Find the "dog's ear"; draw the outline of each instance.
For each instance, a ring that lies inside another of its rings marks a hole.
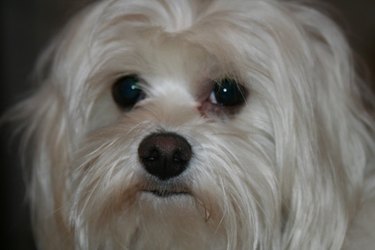
[[[295,104],[303,107],[309,104],[310,110],[298,113],[299,106],[295,111],[297,126],[295,132],[289,131],[296,139],[289,140],[298,152],[290,152],[297,160],[289,165],[284,162],[281,180],[283,189],[285,215],[286,219],[284,227],[284,241],[288,248],[293,248],[293,244],[302,240],[295,232],[300,231],[302,235],[308,236],[316,242],[321,242],[322,246],[332,245],[339,249],[344,239],[347,224],[352,218],[358,199],[364,171],[369,164],[374,145],[371,117],[364,108],[361,95],[363,84],[354,69],[351,50],[341,30],[331,19],[310,7],[292,4],[286,6],[301,31],[309,56],[295,72],[291,71],[286,73],[303,75],[305,87],[298,92],[299,82],[294,83],[296,96],[302,93],[309,99],[299,98]],[[287,154],[288,150],[285,144],[281,149]],[[313,232],[316,228],[325,229],[318,232]],[[308,248],[321,248],[307,244]],[[330,226],[325,222],[330,221]],[[326,236],[332,234],[332,238]]]
[[[30,203],[32,223],[36,234],[40,236],[49,233],[52,242],[57,240],[52,237],[58,237],[56,222],[46,222],[52,220],[60,220],[59,216],[45,216],[52,211],[57,211],[56,215],[61,214],[60,209],[56,209],[63,205],[55,203],[61,199],[54,199],[61,194],[65,172],[63,166],[67,161],[70,148],[68,146],[69,136],[67,132],[69,122],[66,117],[63,102],[58,91],[45,80],[32,95],[9,110],[3,118],[4,122],[12,126],[14,135],[13,136],[17,141],[20,153],[20,159],[26,182],[26,191],[27,198]],[[59,163],[60,166],[52,165],[52,162]]]
[[[70,26],[54,38],[49,46],[39,57],[31,79],[33,85],[31,91],[26,98],[7,111],[0,119],[0,123],[10,124],[13,132],[11,140],[16,140],[19,147],[21,164],[24,169],[27,188],[27,194],[32,210],[32,222],[37,235],[44,237],[43,235],[51,235],[51,242],[56,241],[52,236],[58,237],[57,228],[52,228],[62,221],[46,222],[46,220],[63,220],[60,217],[62,204],[56,204],[62,201],[61,197],[63,188],[66,165],[72,152],[71,141],[75,129],[72,125],[72,119],[68,116],[69,110],[66,95],[67,82],[64,82],[62,75],[69,76],[64,70],[64,65],[61,65],[70,36],[74,30]],[[56,211],[56,216],[48,216],[51,211]],[[50,241],[42,240],[44,245]]]
[[[333,22],[330,18],[313,8],[296,5],[292,6],[295,17],[302,27],[308,38],[308,44],[311,50],[313,64],[309,66],[312,73],[310,77],[313,93],[314,116],[317,123],[316,132],[320,155],[324,155],[326,160],[331,159],[331,163],[336,163],[334,173],[343,173],[342,180],[346,180],[347,184],[351,185],[350,190],[362,183],[363,176],[359,175],[368,163],[364,159],[368,159],[374,146],[373,141],[374,129],[373,124],[374,120],[368,111],[375,102],[368,85],[359,75],[356,69],[353,53],[340,27]]]

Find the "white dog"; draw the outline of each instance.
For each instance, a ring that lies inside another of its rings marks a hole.
[[[38,68],[40,85],[36,93],[13,109],[13,119],[21,121],[24,149],[32,152],[25,165],[33,168],[29,188],[36,242],[39,249],[83,249],[87,250],[138,249],[245,249],[267,250],[274,249],[374,249],[375,233],[374,123],[362,99],[363,87],[353,70],[350,51],[341,32],[330,19],[308,6],[279,0],[107,0],[92,4],[73,19],[42,56]]]

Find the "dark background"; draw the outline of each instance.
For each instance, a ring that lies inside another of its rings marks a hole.
[[[25,96],[30,89],[32,68],[38,55],[52,37],[66,21],[70,17],[87,2],[91,0],[0,0],[0,88],[0,115],[11,106]],[[0,130],[0,195],[1,206],[0,216],[1,236],[0,249],[31,250],[33,246],[29,223],[27,206],[25,198],[25,191],[16,150],[16,145],[11,146],[7,139],[11,129],[4,125]],[[340,24],[346,32],[352,46],[357,53],[359,61],[367,65],[366,76],[371,77],[375,72],[375,0],[326,0],[323,4],[331,6],[327,9]],[[374,81],[370,80],[370,85],[374,86]]]

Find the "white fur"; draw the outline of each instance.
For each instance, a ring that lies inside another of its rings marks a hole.
[[[22,121],[25,148],[33,154],[26,167],[33,169],[29,189],[36,240],[39,249],[266,249],[341,249],[344,245],[349,249],[372,249],[375,243],[374,158],[374,123],[361,101],[360,81],[353,70],[349,49],[340,31],[332,21],[312,8],[286,1],[268,0],[108,0],[92,4],[74,18],[46,51],[38,64],[41,85],[36,93],[13,110],[14,119]],[[187,188],[191,195],[162,198],[141,191],[145,186],[156,185],[138,162],[137,149],[140,142],[148,134],[160,130],[178,133],[186,138],[193,147],[193,157],[187,170],[177,178],[169,181],[169,185]],[[233,115],[217,114],[203,115],[199,108],[209,92],[210,81],[226,76],[235,77],[250,90],[246,105]],[[117,77],[135,72],[144,78],[146,98],[129,111],[119,111],[111,96],[111,87]]]

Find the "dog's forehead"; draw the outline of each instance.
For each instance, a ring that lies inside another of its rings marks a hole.
[[[208,8],[210,1],[202,1],[204,7],[197,1],[182,1],[186,4],[176,5],[175,7],[185,6],[182,13],[173,13],[173,4],[162,1],[154,1],[148,9],[143,4],[138,5],[131,1],[114,1],[113,6],[105,8],[94,23],[93,32],[89,33],[90,37],[89,41],[94,49],[89,54],[96,55],[99,61],[116,60],[130,71],[134,68],[143,68],[149,72],[156,72],[167,75],[178,74],[183,75],[188,73],[190,77],[195,77],[194,74],[204,74],[208,77],[218,78],[217,74],[233,74],[236,66],[234,62],[241,65],[241,48],[246,47],[237,42],[236,46],[231,39],[241,38],[241,42],[250,38],[238,31],[239,27],[234,27],[230,20],[229,13],[236,12],[219,6]],[[215,12],[223,14],[213,14],[209,12]],[[202,9],[199,13],[196,9]],[[240,8],[235,10],[239,12]]]

